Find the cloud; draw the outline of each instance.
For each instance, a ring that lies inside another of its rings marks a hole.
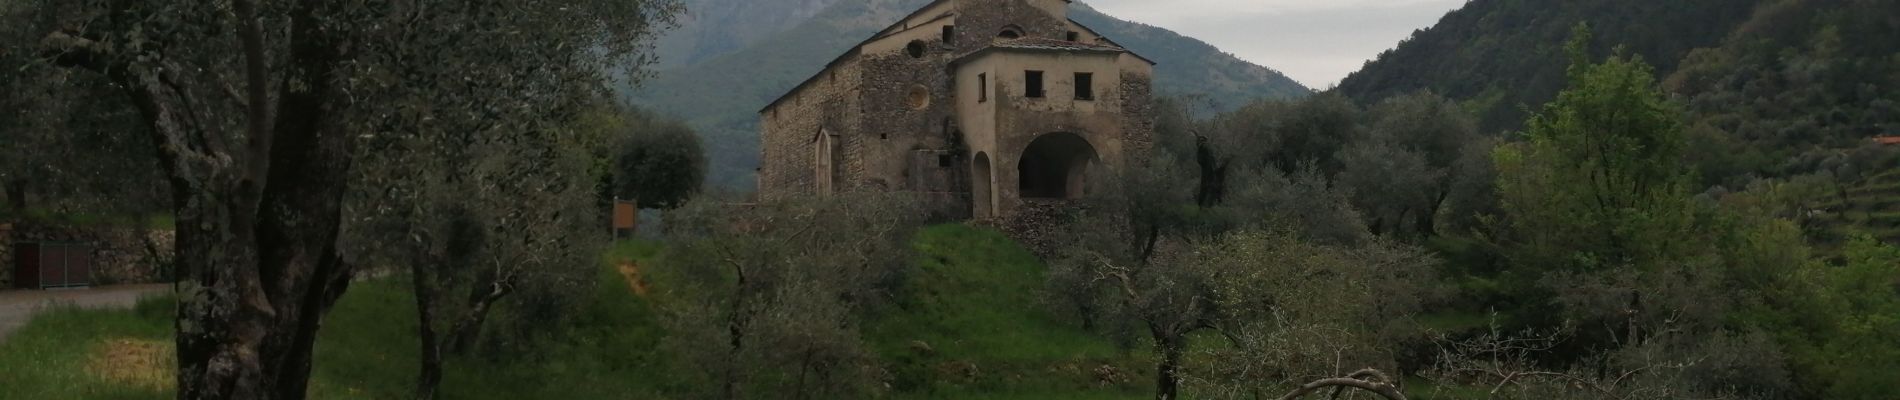
[[[1110,15],[1166,28],[1200,39],[1249,61],[1279,70],[1303,84],[1317,88],[1329,87],[1363,66],[1364,62],[1395,45],[1416,30],[1435,24],[1442,15],[1464,4],[1466,0],[1087,0],[1087,4]]]

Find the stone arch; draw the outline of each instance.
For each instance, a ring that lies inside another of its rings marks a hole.
[[[973,158],[971,175],[972,183],[971,189],[973,210],[972,215],[976,218],[987,218],[996,215],[995,197],[993,193],[993,181],[992,164],[988,155],[979,151]]]
[[[1040,135],[1024,149],[1017,165],[1019,197],[1027,199],[1035,198],[1046,199],[1074,199],[1083,196],[1088,168],[1097,160],[1096,149],[1082,136],[1065,131]]]
[[[1018,39],[1024,37],[1025,30],[1019,26],[1015,25],[1009,25],[1002,28],[996,37],[1003,39]]]

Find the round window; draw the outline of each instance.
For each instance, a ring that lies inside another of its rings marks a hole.
[[[930,106],[930,94],[928,88],[920,84],[918,85],[912,85],[907,94],[907,104],[914,110],[922,110]]]

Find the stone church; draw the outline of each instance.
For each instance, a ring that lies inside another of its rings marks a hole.
[[[1034,204],[1081,197],[1093,165],[1119,169],[1152,145],[1151,81],[1154,63],[1067,17],[1071,0],[936,0],[844,53],[817,73],[761,110],[762,161],[758,174],[759,194],[766,199],[794,194],[834,193],[858,190],[900,190],[927,194],[947,213],[982,218],[1009,217]]]

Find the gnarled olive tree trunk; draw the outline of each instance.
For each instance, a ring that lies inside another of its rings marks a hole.
[[[304,399],[314,339],[322,318],[349,284],[352,268],[341,261],[336,248],[342,200],[351,159],[350,140],[335,121],[332,84],[341,49],[313,16],[325,2],[305,0],[292,5],[286,63],[292,66],[273,82],[263,46],[264,37],[253,2],[234,1],[242,50],[242,95],[204,70],[217,67],[182,62],[161,45],[119,47],[95,40],[81,32],[54,32],[42,42],[50,57],[61,64],[105,73],[124,89],[149,125],[174,191],[178,235],[175,261],[185,281],[177,310],[178,397],[182,399]]]

